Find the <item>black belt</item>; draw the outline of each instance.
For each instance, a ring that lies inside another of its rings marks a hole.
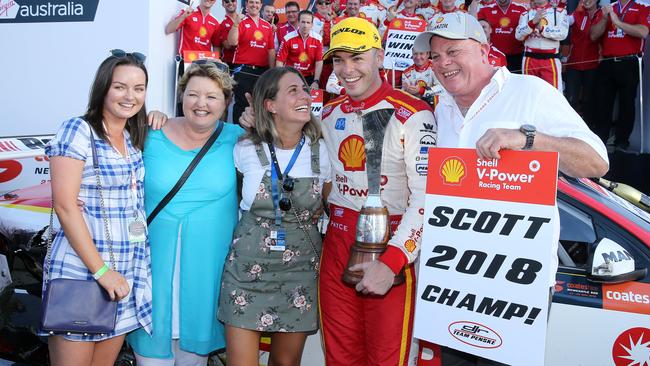
[[[607,57],[602,61],[609,60],[615,62],[619,62],[629,60],[638,60],[639,55],[627,55],[623,56],[617,56]]]
[[[244,64],[233,64],[233,67],[236,68],[241,66],[243,68],[247,68],[253,70],[259,70],[264,71],[268,69],[268,66],[260,66]]]
[[[561,57],[560,53],[538,53],[525,51],[524,54],[525,57],[530,57],[536,59],[550,59],[559,58]]]

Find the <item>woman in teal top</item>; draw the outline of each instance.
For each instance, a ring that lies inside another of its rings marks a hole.
[[[138,365],[206,365],[209,352],[225,347],[224,326],[216,318],[224,262],[237,221],[237,202],[236,175],[233,160],[233,148],[244,130],[234,124],[224,124],[222,132],[177,194],[154,219],[148,228],[151,251],[153,294],[153,332],[151,336],[143,331],[136,331],[126,338],[135,351]],[[162,130],[150,132],[145,143],[144,162],[146,171],[145,184],[145,206],[148,215],[176,183],[189,164],[215,130],[231,96],[233,83],[228,73],[210,64],[192,64],[179,83],[179,88],[182,95],[184,117],[170,119]]]

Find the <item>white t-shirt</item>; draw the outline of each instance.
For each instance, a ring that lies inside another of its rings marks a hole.
[[[234,162],[237,170],[243,174],[242,200],[240,204],[240,209],[245,211],[249,210],[259,189],[263,176],[267,171],[270,177],[270,166],[263,167],[256,152],[255,145],[249,140],[243,140],[236,144],[234,150]],[[300,153],[289,174],[292,178],[316,177],[311,168],[311,141],[309,137],[305,137],[305,143],[300,152]],[[321,188],[324,182],[331,182],[331,171],[329,158],[326,146],[321,138],[319,149],[320,174],[318,175]],[[280,168],[283,173],[293,154],[294,149],[286,150],[280,149],[276,147],[276,154]],[[271,159],[268,145],[264,143],[263,148],[268,160],[271,165]]]

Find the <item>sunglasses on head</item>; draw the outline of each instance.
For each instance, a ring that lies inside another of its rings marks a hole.
[[[200,59],[192,61],[192,64],[201,65],[213,65],[220,71],[225,73],[229,73],[230,71],[228,65],[221,62],[216,61],[208,59]]]
[[[283,179],[282,184],[283,196],[279,201],[279,206],[281,210],[285,211],[285,212],[290,210],[292,206],[291,204],[291,200],[287,197],[284,196],[284,192],[292,192],[294,188],[294,179],[288,176],[287,176]]]
[[[319,1],[318,0],[317,5],[329,5],[332,3],[330,2],[323,1]]]
[[[146,56],[143,54],[139,52],[133,52],[129,53],[123,50],[119,49],[113,49],[109,51],[113,57],[117,57],[118,58],[130,56],[134,58],[138,61],[142,63],[146,60]]]
[[[223,0],[221,1],[225,4],[235,3],[235,0]]]

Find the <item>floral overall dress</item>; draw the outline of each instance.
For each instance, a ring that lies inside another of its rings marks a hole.
[[[238,224],[224,268],[218,318],[225,323],[235,327],[266,332],[308,332],[318,329],[317,269],[321,251],[321,237],[316,225],[312,224],[311,217],[321,205],[321,187],[319,181],[320,168],[319,161],[319,141],[311,143],[311,167],[314,177],[294,178],[294,191],[284,194],[291,198],[292,208],[288,211],[282,211],[282,225],[286,231],[285,251],[272,251],[270,233],[274,225],[275,215],[271,184],[271,164],[260,144],[255,149],[262,165],[266,170],[253,203],[249,211],[244,212]],[[304,230],[300,228],[296,214],[304,225]],[[306,238],[306,233],[310,236],[311,242]]]

